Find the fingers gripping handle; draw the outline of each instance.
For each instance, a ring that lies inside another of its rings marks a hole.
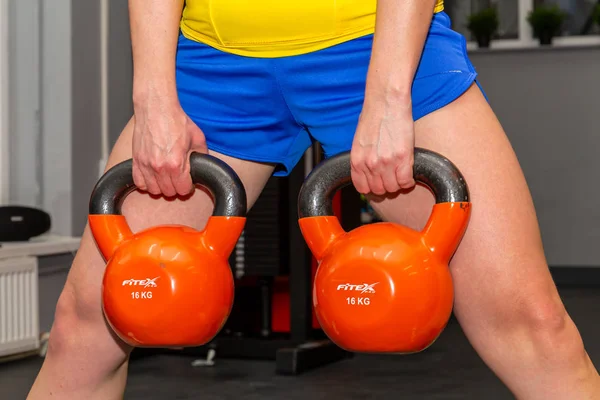
[[[345,152],[332,157],[316,166],[307,178],[299,194],[299,218],[321,216],[334,216],[332,202],[336,192],[351,183],[350,152]],[[458,202],[469,202],[469,192],[467,184],[457,167],[446,158],[434,152],[415,147],[413,168],[415,180],[428,186],[433,192],[437,203]]]
[[[110,169],[102,176],[93,189],[89,205],[89,221],[92,232],[105,258],[110,258],[118,245],[132,234],[130,229],[121,213],[122,204],[127,195],[136,189],[133,179],[132,171],[133,161],[129,159],[118,164]],[[245,219],[247,208],[246,193],[243,184],[233,169],[223,161],[211,155],[196,153],[192,153],[190,160],[191,177],[194,184],[204,186],[210,193],[214,201],[213,217],[238,217]],[[208,238],[206,242],[215,243],[220,243],[216,238]]]
[[[351,183],[351,175],[350,152],[345,152],[332,157],[316,166],[306,179],[299,193],[299,205],[298,212],[300,226],[309,246],[317,258],[321,255],[333,240],[344,232],[338,220],[334,216],[332,202],[336,192]],[[470,199],[468,187],[464,178],[456,166],[446,158],[432,151],[415,147],[413,168],[415,180],[429,187],[435,196],[436,206],[448,203],[468,203]],[[450,233],[451,228],[443,223],[439,216],[441,212],[433,212],[424,232],[426,237],[431,233],[432,242],[440,236],[440,232]]]
[[[242,182],[232,168],[220,159],[206,154],[192,153],[190,160],[192,183],[206,187],[210,191],[215,203],[213,216],[245,216],[247,204],[246,195]],[[136,189],[133,179],[132,170],[133,161],[129,159],[118,164],[107,171],[100,179],[93,190],[89,206],[89,215],[121,215],[121,207],[126,196]]]

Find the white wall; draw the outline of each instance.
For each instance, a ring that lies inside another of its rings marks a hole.
[[[569,266],[600,267],[600,210],[598,201],[600,197],[598,155],[600,144],[598,116],[600,85],[600,46],[576,48],[544,48],[508,51],[473,51],[470,56],[480,75],[480,80],[517,153],[527,179],[535,204],[548,261],[551,266]]]
[[[101,157],[102,105],[100,77],[102,73],[100,22],[101,3],[97,0],[80,0],[72,3],[72,30],[78,33],[72,37],[72,163],[72,216],[73,235],[80,235],[86,223],[90,193],[98,177],[98,163]],[[127,1],[111,1],[109,11],[108,66],[108,123],[109,143],[111,147],[133,113],[132,100],[132,60]]]
[[[10,148],[10,203],[41,208],[52,216],[52,233],[66,235],[71,234],[71,59],[71,0],[23,0],[9,1],[9,52],[10,56],[9,85],[10,107],[9,114]]]
[[[70,235],[72,226],[71,171],[71,139],[72,135],[71,122],[71,114],[72,108],[71,93],[71,0],[40,0],[42,5],[42,15],[43,19],[42,30],[41,72],[42,91],[41,95],[42,157],[42,208],[49,212],[52,217],[53,225],[53,232],[65,235]]]
[[[39,48],[39,13],[38,0],[20,0],[18,1],[9,1],[9,94],[10,102],[9,106],[10,154],[10,203],[38,207],[42,206],[42,191],[40,175],[41,167],[40,138],[41,134],[39,122],[40,111]]]
[[[8,67],[9,57],[8,53],[9,45],[9,34],[8,25],[9,15],[8,0],[0,0],[0,205],[6,205],[9,201],[9,140],[8,108],[9,90]]]

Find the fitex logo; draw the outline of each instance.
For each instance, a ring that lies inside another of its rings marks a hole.
[[[371,294],[376,293],[375,289],[373,288],[380,282],[376,282],[376,283],[369,284],[365,283],[361,284],[353,284],[347,283],[338,285],[337,288],[338,291],[357,291],[361,293],[362,294],[366,293]]]
[[[153,288],[157,287],[157,285],[156,280],[160,277],[157,277],[153,278],[146,278],[141,280],[131,279],[124,280],[122,283],[122,286],[138,286],[146,288]]]

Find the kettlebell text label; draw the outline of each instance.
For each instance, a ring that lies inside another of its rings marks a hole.
[[[366,306],[370,305],[370,298],[366,297],[347,297],[346,300],[348,305],[352,305],[361,306],[363,305]]]
[[[127,285],[132,286],[141,286],[145,288],[152,287],[157,287],[157,285],[156,280],[160,277],[156,277],[154,278],[146,278],[141,280],[131,279],[124,280],[122,283],[122,287]]]
[[[147,278],[139,280],[137,279],[127,279],[122,282],[122,286],[136,286],[144,288],[155,288],[158,286],[156,281],[159,277],[153,278]],[[139,300],[148,299],[152,299],[153,295],[152,291],[131,291],[131,299],[141,299]]]
[[[152,297],[152,293],[151,291],[139,292],[135,291],[137,292],[131,292],[131,295],[132,299],[151,299]]]
[[[342,290],[347,291],[358,291],[361,293],[375,293],[375,291],[374,286],[378,284],[380,282],[375,282],[377,283],[368,284],[366,283],[357,285],[348,283],[338,285],[337,288],[338,291]]]

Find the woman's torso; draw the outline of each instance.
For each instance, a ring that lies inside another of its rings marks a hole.
[[[182,33],[190,39],[207,44],[224,51],[241,55],[259,57],[280,57],[301,54],[321,49],[374,32],[377,0],[298,0],[294,1],[270,0],[186,0],[181,26]],[[443,0],[437,0],[435,12],[443,11]]]

